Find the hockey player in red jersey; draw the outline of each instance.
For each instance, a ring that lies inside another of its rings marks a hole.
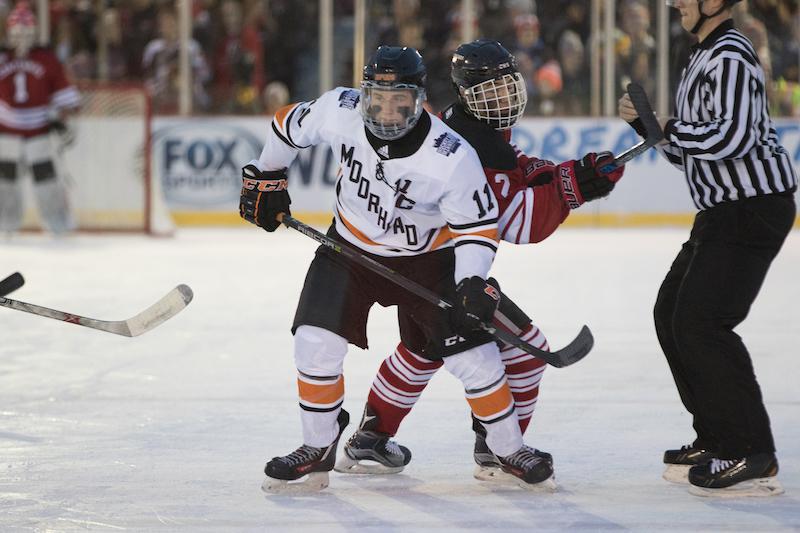
[[[608,195],[622,176],[623,166],[607,175],[599,174],[598,168],[613,156],[609,153],[589,153],[582,158],[557,164],[525,155],[510,143],[511,129],[523,112],[527,98],[524,80],[517,68],[515,59],[499,42],[483,39],[459,46],[452,59],[452,80],[459,99],[442,113],[443,121],[464,137],[478,152],[488,182],[499,204],[498,232],[501,239],[518,244],[539,242],[548,237],[567,217],[571,210],[586,202]],[[400,329],[405,335],[393,354],[383,362],[373,382],[360,427],[344,446],[344,454],[336,466],[337,471],[355,473],[392,473],[401,471],[411,458],[410,451],[392,440],[404,418],[411,410],[432,376],[442,365],[441,361],[432,360],[421,343],[415,346],[408,343],[410,326],[401,322]],[[545,362],[506,344],[500,351],[514,400],[517,419],[523,434],[529,425],[536,403]],[[503,294],[495,322],[539,348],[548,349],[547,339],[524,313]],[[481,413],[473,411],[473,428],[476,433],[474,458],[477,464],[475,477],[484,480],[502,479],[505,468],[486,446]],[[554,489],[552,456],[536,449],[537,458],[548,465],[549,476],[538,483],[543,488]]]
[[[23,206],[20,178],[23,169],[28,169],[33,177],[34,190],[41,218],[46,228],[55,233],[62,233],[73,229],[75,224],[68,200],[67,190],[59,174],[49,131],[63,128],[66,114],[79,105],[79,93],[67,80],[62,66],[53,52],[49,49],[35,46],[36,19],[26,2],[19,2],[7,18],[7,48],[0,52],[0,232],[15,232],[22,224]]]

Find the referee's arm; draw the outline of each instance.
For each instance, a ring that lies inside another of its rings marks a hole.
[[[741,158],[750,151],[761,136],[754,125],[761,122],[761,117],[755,115],[759,102],[766,98],[763,84],[751,71],[752,67],[742,55],[723,52],[719,57],[709,63],[707,71],[711,77],[713,114],[717,119],[707,122],[687,122],[676,119],[669,120],[664,129],[665,138],[672,144],[682,149],[685,153],[698,159],[715,160]]]

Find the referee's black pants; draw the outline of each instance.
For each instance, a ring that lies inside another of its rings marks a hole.
[[[714,451],[719,458],[728,459],[744,457],[755,453],[775,451],[769,420],[747,348],[733,329],[745,319],[770,267],[792,226],[795,218],[795,204],[792,194],[775,194],[721,204],[697,214],[689,239],[678,254],[660,288],[654,311],[657,335],[672,372],[681,400],[693,417],[693,425],[697,435],[695,446]]]

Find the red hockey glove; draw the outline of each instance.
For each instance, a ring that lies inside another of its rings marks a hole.
[[[242,179],[243,183],[240,198],[239,212],[242,218],[264,229],[268,232],[273,232],[281,224],[277,219],[278,214],[283,213],[291,215],[289,206],[291,202],[287,187],[286,169],[263,172],[251,164],[247,164],[242,170]]]
[[[562,195],[570,209],[574,209],[586,202],[607,196],[613,189],[617,181],[621,178],[624,171],[624,166],[618,168],[606,175],[600,173],[599,168],[613,159],[613,155],[609,152],[588,153],[579,161],[574,160],[565,162],[558,166],[558,172]]]

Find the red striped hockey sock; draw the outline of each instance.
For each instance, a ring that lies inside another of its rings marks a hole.
[[[544,361],[511,346],[505,345],[501,350],[501,356],[505,365],[507,379],[514,401],[516,411],[522,433],[524,434],[531,420],[538,398],[540,380],[547,365]],[[523,340],[543,350],[549,350],[549,346],[544,336],[538,328],[530,324],[520,335]]]
[[[390,435],[395,435],[403,419],[411,410],[431,378],[439,368],[443,366],[442,361],[430,361],[413,353],[400,343],[393,354],[384,360],[372,384],[367,403],[370,410],[379,417],[376,431]]]
[[[370,411],[378,417],[376,431],[394,436],[403,420],[411,411],[431,378],[442,365],[442,361],[430,361],[415,354],[400,343],[393,354],[384,360],[373,382],[367,401]],[[540,380],[546,367],[546,363],[514,347],[504,346],[501,355],[506,368],[506,376],[513,398],[521,430],[524,433],[530,423],[538,398]],[[522,339],[541,349],[549,350],[546,339],[539,329],[530,323],[521,335]]]

